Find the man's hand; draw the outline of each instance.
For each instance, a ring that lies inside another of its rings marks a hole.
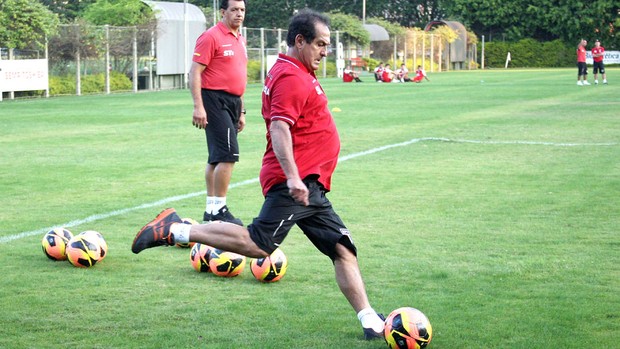
[[[208,124],[207,118],[207,114],[204,108],[194,108],[192,124],[196,127],[200,129],[205,129],[207,124]]]
[[[239,118],[238,127],[237,132],[238,130],[238,133],[242,132],[246,124],[246,119],[245,114],[242,113]]]
[[[293,198],[297,202],[302,204],[305,206],[309,206],[309,191],[307,187],[300,178],[295,179],[287,179],[287,185],[289,189],[289,193]]]

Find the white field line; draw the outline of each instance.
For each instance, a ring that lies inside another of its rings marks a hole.
[[[485,141],[428,137],[424,138],[416,138],[404,142],[387,145],[340,157],[338,162],[341,162],[398,147],[402,147],[416,143],[434,141],[456,143],[464,143],[494,145],[534,145],[564,147],[597,146],[614,146],[619,144],[615,142],[601,143],[565,143],[522,141]],[[170,203],[183,200],[201,195],[205,195],[206,191],[200,191],[166,198],[153,202],[100,214],[96,214],[82,219],[78,219],[55,226],[43,228],[31,231],[22,232],[17,234],[0,237],[0,244],[36,235],[41,235],[52,229],[59,227],[64,227],[69,228],[92,222],[125,214],[137,210],[154,207],[162,207]],[[253,178],[231,184],[230,189],[260,182],[258,178]]]

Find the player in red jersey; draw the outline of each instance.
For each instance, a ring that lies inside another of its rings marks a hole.
[[[420,83],[423,79],[427,79],[425,80],[430,81],[427,76],[425,71],[419,64],[415,72],[415,76],[413,80],[412,81],[416,83]]]
[[[247,81],[247,55],[245,38],[241,36],[240,29],[245,17],[245,0],[226,0],[221,2],[222,20],[201,35],[197,40],[191,68],[189,74],[189,84],[194,104],[193,125],[205,131],[209,155],[205,171],[205,179],[207,191],[206,206],[202,221],[221,220],[243,225],[241,220],[233,216],[228,209],[226,197],[234,166],[239,160],[239,148],[237,140],[237,133],[242,131],[246,123],[243,97]]]
[[[598,39],[595,42],[595,46],[591,49],[593,59],[593,63],[594,83],[598,84],[597,76],[600,70],[601,75],[603,79],[603,84],[607,84],[605,69],[603,60],[604,58],[605,49],[601,45]]]
[[[584,39],[582,39],[579,44],[577,50],[577,64],[578,70],[577,85],[581,86],[586,85],[591,85],[587,80],[587,76],[586,53],[586,49],[587,41]]]
[[[132,245],[132,252],[138,253],[147,248],[191,241],[256,258],[266,257],[278,248],[294,225],[298,226],[319,251],[331,259],[335,269],[336,280],[341,291],[357,313],[366,339],[383,338],[384,320],[370,305],[358,264],[357,251],[349,231],[334,210],[326,195],[331,189],[332,175],[337,165],[340,148],[340,140],[335,122],[329,110],[327,97],[315,74],[321,61],[327,54],[330,43],[329,18],[310,10],[303,10],[294,16],[289,26],[287,37],[287,54],[281,54],[267,75],[262,96],[262,113],[267,129],[267,144],[260,173],[260,181],[265,199],[260,213],[247,228],[225,222],[199,225],[183,224],[173,208],[166,209],[139,231]]]

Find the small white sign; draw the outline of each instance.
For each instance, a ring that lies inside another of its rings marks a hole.
[[[620,51],[605,51],[604,56],[603,62],[605,65],[612,64],[620,64]],[[591,51],[587,51],[586,54],[586,64],[592,65],[593,64],[593,60]]]
[[[34,59],[30,60],[0,60],[0,91],[7,92],[39,90],[46,90],[49,88],[48,69],[48,63],[47,59]]]

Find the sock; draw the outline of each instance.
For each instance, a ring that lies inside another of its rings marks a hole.
[[[212,211],[210,212],[213,214],[217,214],[220,209],[226,205],[226,197],[213,197],[214,199],[212,206],[210,206]]]
[[[173,223],[170,227],[170,233],[173,234],[175,242],[178,243],[187,243],[189,242],[189,238],[191,226],[190,224],[178,223]]]
[[[208,196],[206,197],[206,201],[205,212],[206,212],[210,214],[212,213],[212,211],[211,209],[214,204],[215,200],[215,197],[213,196]]]
[[[369,307],[362,310],[357,314],[359,320],[364,328],[372,328],[375,332],[379,332],[383,331],[385,324],[373,309]]]

